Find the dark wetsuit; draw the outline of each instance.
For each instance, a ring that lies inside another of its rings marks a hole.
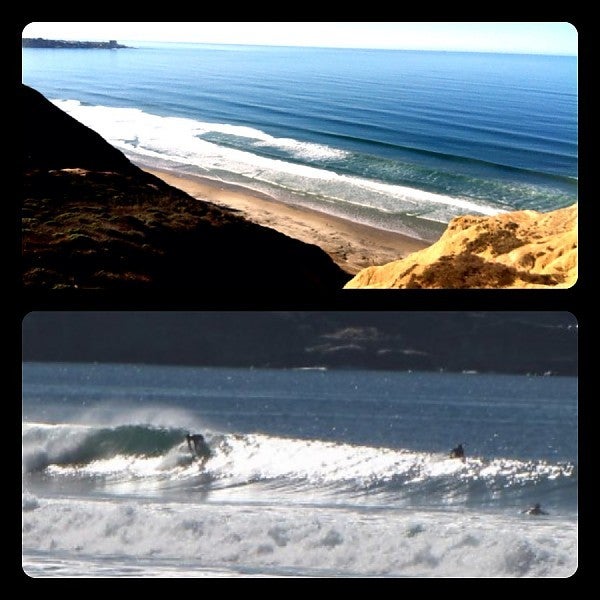
[[[526,513],[530,515],[547,515],[548,513],[542,510],[540,504],[535,504],[535,505],[527,510]]]
[[[206,442],[203,436],[199,434],[193,435],[187,435],[186,438],[190,452],[197,457],[204,463],[208,460],[211,454],[210,448]]]
[[[453,458],[463,458],[464,460],[464,450],[462,446],[462,444],[460,444],[450,452],[450,457]]]

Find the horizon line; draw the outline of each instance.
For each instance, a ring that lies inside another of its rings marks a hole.
[[[283,44],[269,44],[220,42],[173,41],[145,40],[122,40],[116,39],[117,43],[172,45],[215,46],[251,47],[266,48],[299,48],[325,50],[354,50],[377,51],[422,52],[457,53],[480,54],[503,54],[529,56],[546,56],[578,58],[578,54],[562,54],[517,50],[518,51],[495,49],[496,50],[454,49],[378,47],[344,46],[291,45]],[[47,41],[76,42],[84,42],[98,43],[111,41],[106,39],[94,40],[47,38],[37,36],[35,37],[22,37],[22,40],[29,39],[41,39]],[[136,49],[134,46],[128,49]],[[31,49],[42,49],[40,48],[27,48]]]

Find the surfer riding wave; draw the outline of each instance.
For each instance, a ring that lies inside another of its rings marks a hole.
[[[198,459],[202,468],[211,456],[211,450],[204,438],[201,434],[187,434],[186,437],[187,444],[192,456],[198,458]]]

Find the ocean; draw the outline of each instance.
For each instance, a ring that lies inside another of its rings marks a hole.
[[[488,215],[519,209],[552,210],[577,202],[578,168],[577,57],[440,52],[130,43],[134,48],[119,50],[23,49],[23,81],[124,152],[136,164],[242,185],[280,200],[429,241],[436,240],[451,218],[464,213]]]
[[[578,566],[577,379],[573,377],[310,369],[290,370],[182,367],[123,364],[24,363],[23,368],[22,554],[24,571],[32,577],[569,577]],[[184,440],[188,432],[204,434],[213,454],[203,469],[193,460]],[[447,452],[459,442],[465,446],[466,460],[449,458]],[[547,514],[534,516],[522,511],[539,502]]]

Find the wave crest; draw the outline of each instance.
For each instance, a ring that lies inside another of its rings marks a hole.
[[[577,469],[573,464],[471,457],[463,461],[449,458],[445,455],[397,449],[360,446],[315,440],[290,439],[257,434],[228,434],[204,431],[213,454],[203,469],[203,483],[217,489],[248,485],[272,486],[293,491],[304,489],[332,496],[346,495],[421,505],[438,503],[468,505],[514,505],[534,501],[542,495],[561,504],[573,496],[571,488],[577,485]],[[110,479],[115,481],[145,480],[150,484],[171,480],[183,485],[198,483],[198,468],[187,448],[184,429],[135,424],[112,427],[87,427],[79,426],[30,424],[23,428],[23,463],[25,472],[43,472],[54,477],[73,476]]]

